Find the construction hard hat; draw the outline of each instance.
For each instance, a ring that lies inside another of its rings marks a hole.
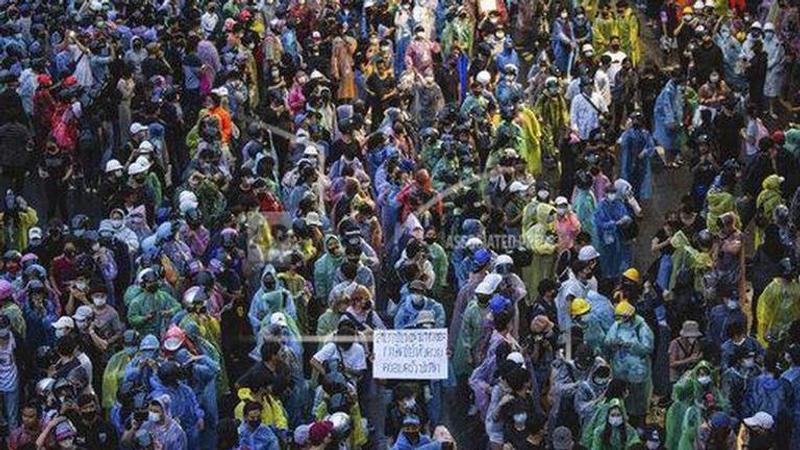
[[[106,163],[105,170],[106,173],[112,172],[118,170],[123,170],[123,167],[119,161],[115,159],[111,159]]]
[[[622,301],[617,304],[614,310],[615,316],[622,316],[627,317],[631,316],[635,313],[635,309],[633,305],[626,301]]]
[[[627,279],[631,281],[639,283],[640,279],[640,275],[639,271],[635,268],[629,268],[623,272],[622,276]]]
[[[591,310],[591,305],[583,298],[575,298],[571,303],[570,308],[570,312],[573,317],[578,316],[585,314]]]

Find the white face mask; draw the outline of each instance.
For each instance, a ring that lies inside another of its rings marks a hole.
[[[527,420],[527,413],[518,413],[520,414],[515,414],[513,417],[514,422],[518,424],[524,424]]]
[[[55,331],[55,336],[58,338],[65,336],[67,333],[67,329],[65,328],[57,328]]]
[[[657,450],[660,446],[660,442],[656,441],[647,441],[646,444],[646,448],[650,450]]]
[[[705,386],[710,384],[711,382],[712,381],[710,376],[706,375],[705,375],[697,378],[697,379],[700,384]]]
[[[556,210],[558,214],[558,215],[563,216],[566,214],[567,210],[567,208],[565,207],[557,207]]]
[[[69,449],[73,448],[74,440],[73,438],[69,438],[58,442],[58,446],[63,449]]]
[[[92,297],[93,304],[97,307],[101,307],[105,305],[107,300],[106,296],[96,296]]]
[[[151,422],[156,423],[160,422],[161,418],[161,414],[153,412],[149,412],[148,415],[148,420]]]
[[[609,424],[614,427],[618,427],[622,425],[624,420],[622,416],[610,416],[608,420]]]
[[[719,75],[711,75],[710,78],[710,82],[715,83],[719,81]]]
[[[538,198],[541,200],[546,200],[549,196],[549,192],[546,190],[539,190],[537,193]]]
[[[606,195],[606,198],[610,201],[615,201],[617,198],[617,194],[615,193],[610,193]]]
[[[755,362],[754,358],[745,358],[743,361],[743,366],[747,368],[751,368],[755,366]]]
[[[733,310],[737,309],[739,306],[739,304],[737,300],[727,300],[726,303],[728,309]]]
[[[568,17],[568,13],[565,11],[561,13],[560,16],[563,19],[567,19]]]

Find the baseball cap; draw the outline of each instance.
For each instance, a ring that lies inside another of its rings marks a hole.
[[[73,317],[74,321],[84,321],[90,318],[94,315],[92,308],[85,305],[83,305],[78,307]]]
[[[287,327],[288,325],[287,320],[284,314],[280,312],[275,312],[277,313],[273,313],[270,317],[270,324],[273,325],[278,325],[283,327]]]
[[[494,295],[491,299],[489,303],[489,309],[494,315],[508,308],[511,302],[507,297],[497,294],[499,295]]]
[[[56,322],[52,323],[52,327],[56,329],[70,328],[71,329],[75,327],[74,322],[72,318],[68,316],[61,316]]]
[[[137,133],[148,130],[148,128],[140,123],[136,122],[135,122],[129,127],[129,131],[131,135],[137,134]]]
[[[759,427],[765,429],[771,429],[774,424],[774,420],[772,416],[766,412],[760,411],[750,417],[743,419],[744,424],[750,427]]]

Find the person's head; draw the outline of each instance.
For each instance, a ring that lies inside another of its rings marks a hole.
[[[611,36],[610,40],[609,41],[609,46],[611,50],[617,52],[620,48],[620,38],[617,36]]]
[[[279,357],[279,353],[282,347],[281,343],[275,340],[270,340],[265,341],[260,350],[260,354],[262,362],[269,364],[275,362]]]
[[[262,423],[261,414],[262,416],[262,406],[260,403],[253,401],[247,401],[244,406],[243,411],[244,419],[249,427],[252,429],[258,428]]]
[[[98,411],[99,411],[97,400],[93,394],[83,394],[78,397],[78,405],[81,419],[84,423],[89,424],[96,422],[99,417]]]
[[[402,427],[402,431],[405,436],[413,442],[415,442],[419,439],[421,431],[421,422],[419,417],[415,415],[408,415],[403,418]]]
[[[624,415],[620,406],[614,406],[609,409],[607,418],[608,424],[613,427],[617,428],[621,427],[624,423]]]
[[[160,425],[164,423],[166,419],[164,409],[161,403],[153,399],[149,404],[148,411],[148,421]]]
[[[39,425],[40,419],[39,411],[35,404],[30,403],[23,406],[21,410],[21,415],[22,425],[27,429],[32,430],[37,429]]]

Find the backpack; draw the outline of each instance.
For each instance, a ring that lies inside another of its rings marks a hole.
[[[562,392],[559,399],[555,415],[553,418],[555,426],[565,426],[571,430],[573,436],[579,436],[581,431],[580,420],[575,404],[575,395],[581,383],[577,383]]]

